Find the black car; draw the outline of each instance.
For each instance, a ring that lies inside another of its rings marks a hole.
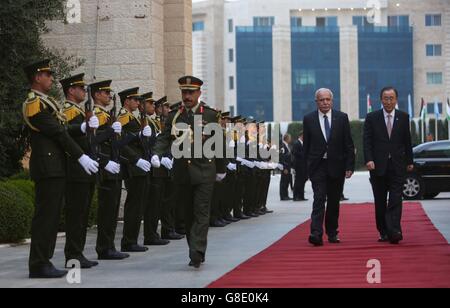
[[[426,199],[433,199],[442,192],[450,192],[450,141],[440,141],[422,144],[414,148],[414,165],[415,167],[413,172],[408,173],[403,193],[405,199],[409,200]]]

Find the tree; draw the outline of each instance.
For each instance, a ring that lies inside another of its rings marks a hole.
[[[28,150],[27,131],[24,127],[21,113],[22,104],[26,97],[29,87],[26,77],[23,71],[24,66],[34,61],[46,58],[52,59],[52,65],[56,72],[56,78],[67,76],[72,71],[83,63],[83,61],[56,49],[45,47],[41,38],[41,34],[47,32],[46,21],[53,20],[65,20],[65,0],[2,0],[0,7],[0,141],[0,177],[12,175],[22,169],[21,161]],[[55,87],[54,94],[58,95],[59,91]]]

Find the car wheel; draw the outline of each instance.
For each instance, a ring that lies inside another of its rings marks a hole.
[[[439,193],[428,193],[424,194],[424,199],[428,199],[429,200],[433,199],[439,195]]]
[[[411,175],[407,175],[405,182],[403,191],[403,195],[406,200],[417,200],[422,199],[422,198],[424,194],[424,185],[422,179],[418,176],[414,174],[409,174]]]

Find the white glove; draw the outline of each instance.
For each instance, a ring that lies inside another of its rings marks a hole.
[[[139,159],[139,160],[136,164],[136,166],[145,172],[149,172],[151,170],[151,166],[150,162],[146,161],[148,160]]]
[[[226,173],[222,173],[224,174],[216,174],[216,181],[219,182],[223,181],[225,179],[226,175]]]
[[[171,170],[173,168],[173,164],[172,160],[166,157],[163,157],[161,160],[161,165],[168,169],[169,170]]]
[[[243,162],[243,159],[241,157],[237,157],[236,160],[241,163]]]
[[[230,163],[227,165],[227,169],[231,171],[236,171],[237,169],[237,168],[236,164]]]
[[[242,163],[243,165],[249,167],[247,168],[253,169],[255,167],[255,163],[244,159],[243,158]]]
[[[159,157],[156,155],[154,155],[151,159],[151,165],[155,168],[160,168],[161,164]]]
[[[78,161],[88,175],[91,175],[97,173],[98,171],[99,164],[88,156],[84,154],[78,159]]]
[[[260,163],[261,162],[255,161],[254,164],[256,168],[261,169],[262,169]]]
[[[99,127],[99,120],[96,116],[92,116],[89,121],[88,123],[90,128],[93,129],[98,129]],[[86,122],[83,122],[81,125],[81,131],[84,133],[86,133],[87,127]]]
[[[283,171],[284,170],[284,166],[282,164],[278,164],[277,167],[280,171]]]
[[[112,174],[119,174],[120,172],[120,164],[117,163],[112,161],[109,161],[105,168],[105,170]]]
[[[147,127],[146,125],[141,133],[144,137],[151,137],[152,133],[152,131],[150,127],[150,126],[147,125]]]
[[[261,162],[260,164],[261,164],[262,169],[266,170],[271,169],[269,167],[269,163],[265,162]]]
[[[277,168],[278,164],[273,162],[271,162],[268,164],[268,168],[272,170],[278,169]]]
[[[231,140],[229,144],[230,149],[231,148],[235,148],[236,145],[234,140]]]
[[[114,122],[111,127],[112,127],[112,128],[116,134],[121,134],[122,132],[122,126],[120,122]]]

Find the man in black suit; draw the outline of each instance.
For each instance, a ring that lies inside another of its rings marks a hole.
[[[292,163],[292,157],[290,148],[290,144],[293,138],[288,134],[283,136],[283,140],[280,146],[280,170],[282,165],[282,171],[280,183],[280,197],[281,201],[289,201],[293,199],[289,197],[288,189],[289,191],[289,186],[292,181],[292,175],[291,171]]]
[[[364,152],[366,165],[370,173],[370,179],[372,186],[375,200],[377,228],[380,234],[380,242],[385,242],[389,240],[392,244],[398,244],[403,238],[401,225],[402,207],[402,193],[406,172],[414,170],[413,157],[410,130],[410,122],[409,115],[396,109],[398,98],[398,93],[396,89],[392,87],[387,87],[381,90],[381,97],[383,109],[368,114],[365,121],[364,132]],[[387,200],[389,192],[389,200]]]
[[[293,157],[293,162],[295,173],[294,196],[294,201],[308,201],[305,198],[305,184],[307,180],[306,169],[306,163],[304,151],[303,140],[303,133],[302,131],[297,141],[294,142],[293,147],[292,153]]]
[[[327,236],[330,243],[340,243],[338,236],[338,226],[340,199],[342,194],[345,180],[353,175],[355,164],[355,156],[354,145],[351,134],[349,120],[346,114],[333,109],[333,92],[328,89],[319,89],[316,93],[316,101],[318,110],[309,114],[304,117],[304,148],[309,178],[312,183],[314,194],[311,229],[311,234],[308,241],[315,246],[323,246],[323,227],[324,217]]]

